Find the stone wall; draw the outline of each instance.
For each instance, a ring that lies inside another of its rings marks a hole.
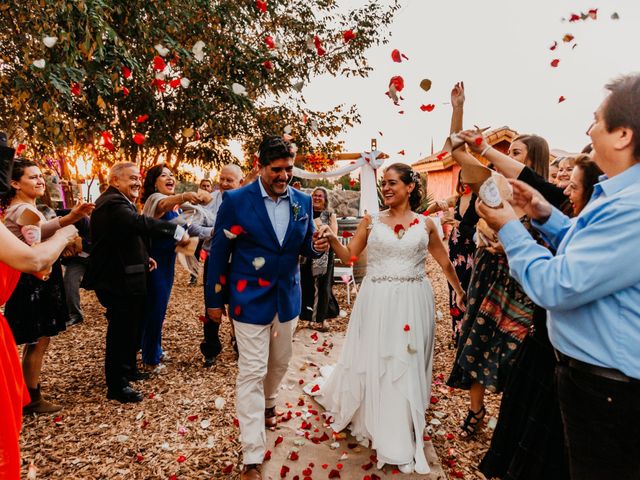
[[[337,217],[357,217],[358,215],[360,199],[360,191],[342,190],[335,190],[329,190],[329,200],[331,209],[336,213]],[[314,189],[304,188],[303,191],[310,195],[313,190]]]

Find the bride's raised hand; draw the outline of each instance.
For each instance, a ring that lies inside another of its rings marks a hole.
[[[330,227],[329,225],[324,225],[323,223],[318,229],[316,233],[317,234],[317,238],[325,238],[330,242],[334,240],[337,241],[337,237],[336,235]]]

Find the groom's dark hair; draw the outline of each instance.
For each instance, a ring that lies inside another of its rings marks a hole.
[[[294,154],[291,148],[291,144],[279,136],[272,135],[264,138],[259,147],[258,155],[260,164],[262,166],[266,166],[275,160],[286,158],[294,158]]]

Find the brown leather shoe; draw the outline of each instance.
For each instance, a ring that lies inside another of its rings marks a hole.
[[[265,411],[265,427],[268,428],[275,428],[277,425],[277,416],[275,407],[270,407],[272,408],[266,408]]]
[[[261,464],[252,464],[250,465],[245,465],[242,470],[240,476],[240,480],[262,480],[261,469]]]

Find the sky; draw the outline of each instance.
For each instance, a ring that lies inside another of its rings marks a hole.
[[[388,162],[397,161],[412,163],[430,154],[432,139],[435,151],[439,151],[448,133],[451,109],[449,102],[451,88],[456,81],[464,80],[466,89],[465,127],[477,126],[494,128],[506,125],[521,133],[535,133],[547,139],[551,148],[574,152],[580,151],[588,142],[586,131],[593,118],[593,113],[606,94],[604,86],[609,80],[625,73],[640,72],[640,2],[633,0],[613,0],[594,2],[563,0],[445,0],[401,0],[402,7],[390,28],[390,43],[367,51],[367,58],[374,69],[367,78],[317,77],[304,88],[304,95],[311,108],[329,109],[338,104],[357,104],[363,123],[348,130],[340,137],[345,143],[345,150],[351,152],[369,151],[371,139],[376,137],[379,149],[390,155]],[[404,100],[398,108],[386,96],[390,78],[399,74],[405,79]],[[598,19],[570,23],[561,19],[594,8],[598,8]],[[364,4],[364,0],[337,0],[342,9],[353,8]],[[390,57],[392,49],[398,49],[410,59],[395,64]],[[418,84],[425,77],[434,83],[429,93],[422,91]],[[419,107],[431,103],[437,107],[431,112],[422,112]],[[576,38],[569,44],[562,41],[564,34],[571,34]],[[552,59],[560,59],[557,69],[550,66]],[[549,49],[555,40],[559,43],[555,52]],[[612,12],[618,12],[619,20],[610,19]],[[558,104],[559,96],[567,99]]]

